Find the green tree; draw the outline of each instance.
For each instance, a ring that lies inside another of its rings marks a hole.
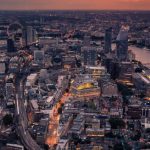
[[[150,128],[147,128],[146,131],[146,133],[150,133]]]
[[[146,96],[144,92],[141,92],[139,96],[141,99],[145,97]]]
[[[119,144],[115,144],[113,148],[113,150],[123,150],[123,147],[121,143]]]
[[[135,141],[138,141],[141,137],[141,132],[139,131],[136,132],[138,133],[134,134],[136,135],[131,138],[131,139]]]
[[[111,126],[112,129],[118,129],[126,127],[125,126],[125,122],[120,118],[110,118],[109,122]]]
[[[6,114],[3,118],[3,122],[5,126],[11,125],[13,122],[13,118],[11,114]]]
[[[4,96],[2,95],[0,95],[0,99],[4,99]]]

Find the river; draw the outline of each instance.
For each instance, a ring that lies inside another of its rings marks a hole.
[[[150,64],[150,49],[143,48],[139,48],[134,46],[129,46],[129,50],[133,50],[131,51],[135,54],[136,60],[137,60],[143,63],[144,64]]]
[[[150,64],[150,49],[143,48],[139,48],[135,46],[129,46],[128,49],[131,50],[132,50],[132,51],[135,55],[136,60],[137,60],[144,64]],[[112,48],[115,49],[115,45],[113,43]]]

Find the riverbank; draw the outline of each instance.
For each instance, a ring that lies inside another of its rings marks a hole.
[[[143,64],[150,64],[150,49],[145,48],[141,48],[134,46],[129,46],[128,49],[132,51],[135,55],[135,59],[138,61],[139,61]],[[116,47],[116,46],[114,43],[112,46],[113,51],[115,49]]]

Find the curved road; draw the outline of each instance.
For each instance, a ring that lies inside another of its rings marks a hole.
[[[24,104],[24,86],[23,82],[25,78],[24,76],[22,79],[18,79],[16,85],[16,108],[17,120],[16,124],[17,122],[17,130],[18,134],[20,137],[22,142],[27,150],[42,150],[38,144],[34,141],[30,134],[28,130],[28,121],[26,112]]]
[[[16,131],[17,129],[18,134],[20,137],[22,142],[27,150],[42,150],[38,144],[33,139],[30,134],[28,130],[28,122],[27,115],[24,103],[25,103],[24,94],[24,82],[26,78],[25,74],[22,78],[21,76],[21,78],[17,77],[16,82],[15,89],[16,87],[16,109],[17,127]],[[55,72],[51,73],[51,74],[53,78],[55,76],[53,75],[59,72]],[[65,73],[66,75],[66,72],[61,70],[60,71],[61,73]]]

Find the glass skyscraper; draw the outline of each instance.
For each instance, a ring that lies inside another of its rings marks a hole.
[[[7,52],[16,52],[17,50],[15,47],[13,39],[9,38],[8,40],[7,38]]]
[[[82,53],[83,61],[84,65],[94,66],[96,63],[97,57],[97,53],[96,48],[92,47],[88,46],[90,47],[83,47],[82,49]]]
[[[117,52],[117,58],[121,61],[126,61],[128,58],[128,35],[129,27],[123,26],[122,26],[120,31],[118,35],[116,40]]]
[[[111,27],[107,29],[106,28],[105,35],[105,45],[104,50],[105,48],[105,53],[107,53],[111,52],[112,36],[112,28]]]

